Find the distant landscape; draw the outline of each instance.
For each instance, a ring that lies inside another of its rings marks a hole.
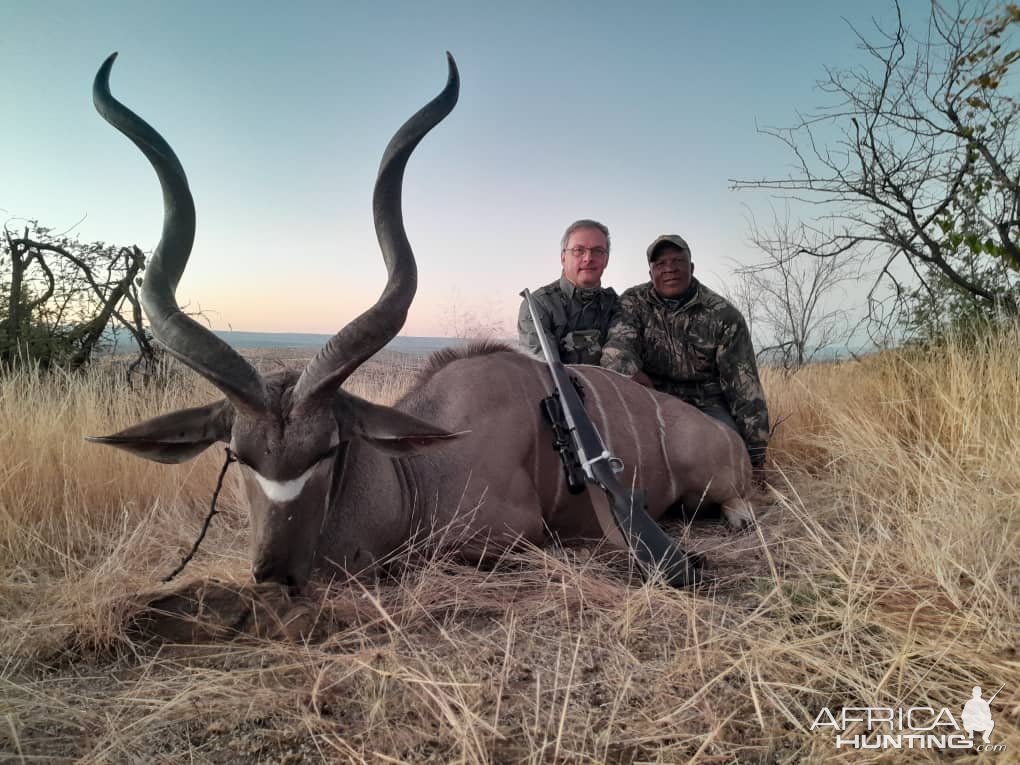
[[[243,351],[259,350],[264,351],[298,351],[301,358],[309,358],[331,338],[332,334],[212,330],[215,334],[234,348]],[[467,341],[461,338],[404,336],[400,334],[384,347],[383,352],[396,353],[411,357],[426,357],[437,350],[464,345]],[[107,347],[112,354],[136,353],[137,347],[130,335],[121,332],[116,335],[107,332]]]
[[[331,334],[259,332],[236,331],[214,331],[217,335],[233,347],[239,349],[305,348],[316,349],[323,346],[332,336]],[[457,338],[401,336],[395,338],[385,346],[384,350],[413,355],[428,355],[435,351],[448,347],[462,345],[465,341]]]
[[[319,349],[333,336],[328,334],[255,332],[239,331],[214,331],[220,337],[233,347],[241,350],[252,349]],[[443,348],[460,346],[467,342],[464,338],[401,336],[394,338],[383,350],[415,356],[426,356]],[[820,349],[815,355],[816,361],[829,361],[848,358],[852,353],[845,347],[832,347]],[[852,352],[859,356],[874,351],[872,347],[858,347]],[[778,362],[774,358],[763,357],[758,360],[762,365],[768,366]],[[516,342],[511,338],[506,338],[509,343]]]

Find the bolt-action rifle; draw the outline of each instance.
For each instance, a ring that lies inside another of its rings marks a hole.
[[[576,383],[551,347],[551,342],[540,320],[530,291],[525,289],[521,294],[527,302],[554,387],[554,392],[540,403],[543,416],[553,430],[553,446],[561,458],[568,490],[577,495],[587,488],[603,532],[610,541],[632,552],[646,576],[659,572],[667,583],[678,587],[694,585],[700,581],[701,573],[695,559],[674,543],[648,514],[645,492],[641,489],[625,489],[615,476],[623,470],[623,462],[607,449],[597,429],[584,408]]]

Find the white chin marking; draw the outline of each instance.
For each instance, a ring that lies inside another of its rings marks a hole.
[[[253,472],[265,496],[272,501],[279,503],[291,501],[299,495],[314,469],[314,465],[297,478],[286,481],[276,481],[265,478],[257,472]]]

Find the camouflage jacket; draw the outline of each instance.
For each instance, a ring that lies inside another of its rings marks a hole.
[[[603,366],[629,376],[642,369],[651,379],[656,389],[675,395],[700,408],[721,403],[732,416],[748,449],[753,465],[763,462],[769,434],[768,415],[750,336],[744,318],[728,301],[695,280],[695,295],[687,303],[661,298],[649,282],[626,290],[620,298],[619,318],[610,331],[601,360]]]
[[[558,281],[542,287],[532,293],[541,321],[559,353],[561,362],[598,365],[610,324],[617,315],[618,297],[613,288],[578,288],[562,276]],[[541,358],[541,349],[533,321],[526,301],[522,300],[518,321],[519,342],[525,349]]]

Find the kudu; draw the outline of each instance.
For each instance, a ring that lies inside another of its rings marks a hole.
[[[500,345],[436,354],[414,388],[392,408],[363,401],[341,389],[342,382],[400,331],[416,289],[416,264],[402,222],[401,189],[405,166],[417,143],[455,107],[460,79],[451,56],[446,88],[399,129],[384,152],[374,192],[374,223],[389,279],[377,303],[339,331],[300,373],[285,371],[262,376],[232,348],[180,311],[174,293],[190,254],[195,230],[194,204],[181,163],[161,135],[110,95],[108,78],[115,54],[101,66],[94,84],[94,102],[101,115],[137,145],[155,168],[165,198],[162,236],[146,270],[140,298],[156,338],[171,354],[214,384],[226,397],[217,402],[160,416],[109,436],[90,439],[163,463],[183,463],[217,442],[225,442],[238,460],[251,523],[253,577],[299,587],[313,574],[353,573],[370,568],[414,538],[440,539],[468,560],[494,555],[519,542],[543,543],[549,539],[597,539],[603,536],[587,494],[569,495],[538,404],[551,388],[544,364]],[[611,450],[625,461],[622,482],[644,486],[653,518],[684,495],[721,504],[730,522],[749,521],[750,462],[737,434],[686,404],[596,366],[573,368],[593,418]]]

